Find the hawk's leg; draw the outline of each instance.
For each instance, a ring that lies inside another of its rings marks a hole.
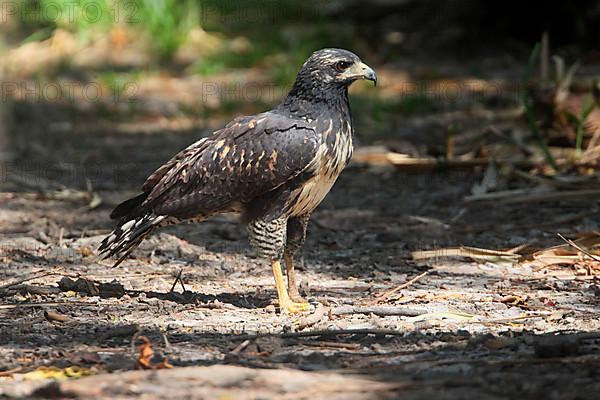
[[[296,302],[290,298],[287,291],[281,268],[280,260],[284,252],[286,239],[286,232],[287,218],[281,218],[268,222],[259,219],[252,222],[248,225],[249,237],[251,243],[259,252],[263,256],[270,260],[278,297],[279,306],[283,313],[296,313],[310,311],[310,304],[306,302]]]
[[[278,300],[280,309],[284,312],[293,314],[297,313],[310,311],[310,305],[307,301],[301,302],[296,302],[290,298],[286,289],[285,283],[282,272],[281,267],[280,261],[279,260],[275,261],[272,261],[272,266],[273,274],[275,279],[278,296]]]
[[[309,216],[298,217],[300,218],[290,218],[287,222],[287,237],[284,256],[288,281],[288,292],[290,297],[293,301],[305,303],[306,301],[300,294],[299,292],[294,269],[294,255],[302,246],[305,240],[307,224],[308,224]]]

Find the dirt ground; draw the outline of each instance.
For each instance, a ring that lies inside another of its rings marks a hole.
[[[421,399],[595,399],[600,391],[600,291],[597,278],[568,268],[544,268],[492,259],[478,262],[463,258],[440,258],[421,263],[412,262],[411,251],[464,245],[506,250],[525,244],[539,247],[560,243],[556,236],[597,229],[600,210],[587,199],[535,204],[476,203],[463,201],[483,175],[476,169],[416,173],[352,164],[314,215],[299,268],[303,291],[316,308],[311,316],[284,316],[271,303],[275,293],[268,265],[253,256],[243,228],[233,216],[219,217],[202,224],[168,228],[144,242],[131,258],[113,270],[108,263],[94,261],[92,251],[112,226],[107,214],[115,204],[133,194],[149,172],[181,148],[208,132],[211,124],[172,133],[137,130],[63,111],[16,107],[17,161],[5,164],[0,206],[1,263],[0,300],[0,372],[0,397],[152,398]],[[142,335],[148,338],[154,351],[153,365],[167,357],[173,369],[135,371]],[[46,380],[51,371],[81,379]],[[402,128],[413,133],[431,129],[421,124]],[[185,286],[171,286],[180,271]],[[403,284],[397,291],[382,298],[382,294]],[[86,192],[86,177],[92,185]]]

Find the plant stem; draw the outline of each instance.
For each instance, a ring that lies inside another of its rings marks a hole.
[[[582,150],[584,130],[584,125],[589,115],[594,108],[594,103],[591,98],[591,96],[586,96],[582,108],[580,115],[577,121],[576,149],[576,157],[578,158],[582,155]]]
[[[555,159],[549,150],[539,130],[539,128],[535,119],[531,104],[531,98],[527,91],[527,87],[534,67],[535,62],[539,54],[540,48],[540,44],[537,42],[529,58],[526,73],[524,79],[521,96],[522,103],[524,107],[527,121],[531,128],[535,139],[538,145],[541,149],[547,161],[555,171],[559,169]]]

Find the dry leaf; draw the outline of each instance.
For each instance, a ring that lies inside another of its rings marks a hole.
[[[514,306],[525,304],[526,300],[527,300],[527,296],[509,295],[502,297],[499,301],[502,303]]]
[[[166,357],[159,363],[155,365],[152,364],[152,358],[154,354],[154,350],[152,348],[150,340],[146,336],[141,336],[137,337],[144,342],[140,346],[140,352],[138,358],[138,369],[169,369],[174,367],[171,365]]]
[[[154,366],[154,369],[168,369],[173,368],[173,365],[170,364],[167,357],[165,357],[161,362]]]
[[[64,323],[68,322],[72,320],[70,317],[57,312],[49,311],[44,311],[44,316],[48,321],[53,322],[59,322]]]
[[[147,337],[143,336],[139,336],[138,339],[142,340],[143,342],[140,347],[140,352],[138,358],[138,366],[142,369],[153,369],[151,360],[154,354],[150,341]]]
[[[95,370],[88,368],[81,367],[77,366],[73,366],[62,369],[57,367],[49,366],[51,367],[44,366],[40,366],[36,370],[22,374],[23,378],[27,380],[57,379],[77,378],[94,374]]]
[[[88,246],[82,246],[79,250],[83,257],[88,257],[92,255],[93,255],[93,250]]]

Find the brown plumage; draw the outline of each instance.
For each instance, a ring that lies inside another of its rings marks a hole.
[[[376,81],[375,73],[351,52],[339,49],[324,49],[314,53],[301,68],[293,87],[284,101],[273,110],[261,114],[236,118],[222,129],[184,149],[152,174],[142,186],[143,193],[120,204],[111,214],[111,218],[119,219],[118,227],[100,244],[99,252],[103,257],[119,256],[118,265],[149,234],[157,227],[183,222],[198,222],[218,213],[239,212],[248,226],[250,241],[264,257],[270,259],[276,281],[280,307],[289,313],[308,310],[308,303],[299,297],[293,270],[293,255],[304,241],[306,226],[311,213],[323,199],[352,155],[352,129],[347,87],[358,78]],[[279,259],[285,257],[288,276],[289,295],[283,284]]]

